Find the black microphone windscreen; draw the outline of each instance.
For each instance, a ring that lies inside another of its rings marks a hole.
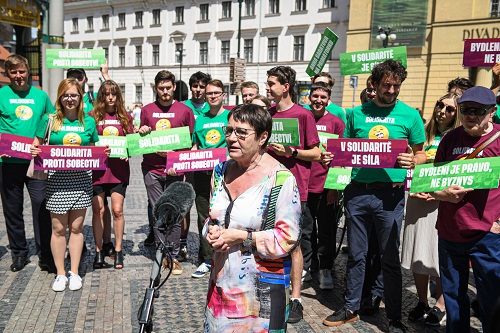
[[[156,202],[154,207],[153,214],[156,222],[155,224],[157,227],[166,229],[166,233],[168,234],[174,225],[181,223],[182,219],[189,213],[195,199],[195,193],[192,185],[186,182],[176,181],[169,185]]]

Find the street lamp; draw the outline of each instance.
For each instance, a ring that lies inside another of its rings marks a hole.
[[[384,48],[388,47],[388,42],[396,40],[397,37],[396,34],[392,33],[392,27],[388,26],[379,26],[378,33],[376,37],[377,40],[382,40]]]
[[[179,101],[183,100],[182,99],[182,75],[183,57],[183,49],[181,48],[175,51],[176,56],[179,58]]]

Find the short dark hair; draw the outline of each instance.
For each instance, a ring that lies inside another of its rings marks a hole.
[[[233,108],[228,115],[228,119],[232,118],[236,121],[243,122],[248,124],[253,127],[256,132],[256,136],[258,136],[265,132],[268,132],[268,137],[262,148],[265,148],[271,136],[272,128],[272,118],[268,111],[263,108],[262,106],[254,104],[240,104]]]
[[[453,88],[457,88],[463,91],[464,91],[475,86],[475,84],[470,80],[466,78],[462,78],[458,77],[448,82],[448,87],[447,91],[450,92]]]
[[[333,87],[335,83],[335,79],[332,77],[330,73],[326,72],[321,72],[313,76],[312,81],[313,84],[318,77],[324,77],[328,78],[328,83],[330,87]]]
[[[155,86],[156,88],[161,81],[169,81],[173,84],[175,84],[175,75],[172,73],[168,71],[165,70],[159,71],[155,77]]]
[[[324,82],[316,82],[318,83],[313,83],[310,89],[310,93],[312,96],[313,91],[318,90],[323,90],[327,92],[329,97],[330,95],[331,97],[331,92],[330,85]]]
[[[190,89],[194,83],[200,82],[200,81],[206,85],[211,79],[211,75],[200,71],[198,71],[191,75],[190,80],[189,78],[189,83]]]
[[[405,68],[400,60],[395,60],[389,59],[377,65],[372,69],[371,76],[371,80],[374,85],[378,85],[385,75],[388,75],[395,78],[399,79],[403,83],[407,76],[407,72]]]
[[[288,83],[290,87],[289,91],[291,98],[292,96],[292,101],[295,97],[296,71],[290,67],[288,66],[276,66],[267,71],[267,76],[275,76],[282,85],[286,83]]]
[[[224,93],[224,85],[222,81],[218,79],[211,79],[213,80],[209,80],[206,84],[206,86],[211,85],[220,88]]]

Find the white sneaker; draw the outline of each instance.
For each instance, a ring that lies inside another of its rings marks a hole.
[[[68,282],[68,278],[66,276],[62,275],[57,275],[54,282],[52,286],[53,291],[58,292],[64,291]]]
[[[69,271],[69,276],[70,274],[69,281],[69,290],[74,291],[78,290],[82,288],[82,278],[77,274],[72,273],[74,272]]]
[[[312,278],[311,274],[309,270],[303,270],[302,275],[302,282],[308,282],[312,280]]]
[[[331,271],[328,269],[321,269],[319,272],[320,289],[325,290],[329,290],[333,289],[333,280],[331,275]]]
[[[202,263],[197,269],[191,276],[194,278],[199,278],[203,277],[208,273],[209,273],[211,269],[211,265],[206,263]]]

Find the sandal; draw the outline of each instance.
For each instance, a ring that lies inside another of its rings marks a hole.
[[[111,258],[113,260],[115,256],[115,248],[112,242],[108,243],[104,243],[102,248],[102,252],[103,252],[105,257],[107,256]]]
[[[101,252],[96,252],[93,264],[93,267],[96,269],[103,268],[104,264],[104,258],[102,250]]]
[[[114,268],[117,269],[122,269],[124,266],[124,258],[123,251],[117,251],[115,252],[114,263]]]

